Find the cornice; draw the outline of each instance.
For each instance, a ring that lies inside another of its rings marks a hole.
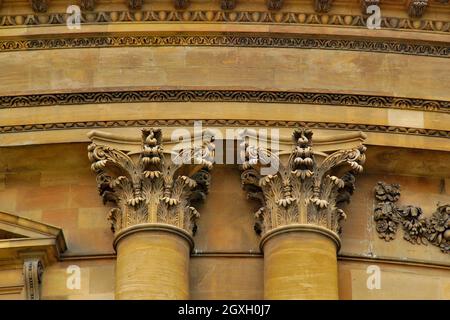
[[[351,106],[369,108],[387,108],[450,113],[450,101],[387,96],[332,93],[306,92],[278,91],[227,90],[136,90],[132,91],[110,91],[63,93],[48,93],[40,94],[0,96],[0,109],[69,105],[77,105],[111,103],[166,102],[222,102],[245,103],[283,103],[302,104],[344,106]]]
[[[140,119],[138,120],[95,121],[86,121],[46,123],[5,126],[0,126],[0,134],[34,132],[60,130],[83,129],[111,128],[138,127],[193,126],[195,121],[202,121],[204,126],[220,126],[253,127],[283,127],[287,128],[304,127],[308,127],[314,129],[321,129],[355,131],[372,132],[433,137],[450,138],[450,131],[446,130],[441,130],[382,125],[362,124],[335,122],[310,122],[281,120],[260,120],[250,119],[246,120],[226,119],[199,119],[195,120],[175,119]]]
[[[181,22],[190,23],[199,23],[203,22],[214,23],[234,23],[271,24],[292,25],[297,24],[308,25],[341,26],[351,28],[367,28],[367,16],[356,10],[348,10],[347,14],[324,12],[308,12],[304,9],[270,10],[245,9],[239,10],[228,10],[200,9],[194,8],[186,10],[178,10],[173,7],[159,10],[144,10],[88,11],[81,11],[81,24],[110,24],[121,23],[164,22],[177,23]],[[446,20],[423,19],[420,15],[420,21],[416,16],[406,17],[401,13],[399,16],[384,16],[381,20],[381,28],[404,30],[414,30],[430,32],[441,32],[446,33],[450,32],[450,22]],[[0,14],[0,27],[66,25],[66,12],[14,13]]]
[[[91,48],[134,47],[159,47],[176,46],[217,47],[247,47],[270,48],[312,49],[331,50],[355,51],[412,55],[448,58],[450,54],[450,44],[446,43],[398,40],[355,38],[301,35],[297,36],[278,35],[269,33],[257,35],[222,33],[224,34],[197,34],[193,35],[187,34],[159,35],[126,34],[122,35],[98,35],[86,34],[82,36],[78,35],[67,35],[59,37],[45,37],[37,36],[0,39],[0,52],[30,50],[64,49]]]

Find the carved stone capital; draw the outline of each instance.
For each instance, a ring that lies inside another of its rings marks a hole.
[[[315,2],[314,7],[316,12],[326,12],[330,11],[333,0],[314,0]]]
[[[407,3],[408,15],[414,18],[418,18],[422,17],[428,5],[429,0],[408,0]]]
[[[300,225],[307,225],[323,227],[338,235],[341,229],[340,222],[345,216],[342,206],[349,201],[354,189],[355,175],[363,170],[365,146],[360,143],[354,148],[339,150],[331,154],[314,151],[312,138],[313,132],[308,128],[295,129],[292,137],[294,145],[289,154],[282,154],[276,151],[252,145],[251,139],[244,139],[245,158],[242,168],[242,183],[250,198],[258,199],[262,205],[255,215],[256,219],[255,230],[263,236],[272,230],[283,226]],[[273,174],[262,175],[264,166],[273,161],[278,164],[278,171]]]
[[[430,243],[440,248],[443,253],[450,253],[450,204],[438,204],[436,210],[431,217],[427,218],[423,216],[423,210],[419,207],[409,205],[403,206],[398,206],[397,203],[400,197],[400,186],[397,184],[387,184],[383,182],[379,182],[375,188],[375,196],[377,204],[374,210],[374,220],[376,223],[376,230],[380,238],[386,241],[390,241],[394,239],[400,226],[403,230],[403,238],[413,244],[425,244]]]
[[[42,260],[39,258],[28,258],[24,260],[23,269],[24,279],[26,298],[28,300],[40,300],[41,296],[41,286],[43,273],[44,269]]]
[[[42,13],[47,12],[49,4],[49,0],[30,0],[31,5],[34,12],[35,11],[37,13]]]
[[[189,143],[185,142],[180,148],[164,152],[162,142],[162,133],[160,129],[143,129],[142,134],[142,144],[139,152],[125,152],[109,146],[99,145],[94,142],[88,146],[88,156],[92,163],[91,168],[96,174],[99,193],[103,198],[104,203],[111,202],[114,206],[109,217],[115,235],[127,228],[141,224],[162,224],[171,225],[184,230],[191,235],[195,233],[196,227],[195,221],[200,216],[194,205],[205,198],[208,191],[210,178],[209,172],[213,165],[214,151],[213,137],[206,131],[202,133],[201,139],[195,139]]]

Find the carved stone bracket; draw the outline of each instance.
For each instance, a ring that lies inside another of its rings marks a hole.
[[[37,13],[42,13],[47,12],[49,4],[49,1],[47,0],[30,0],[31,5],[34,12],[35,11]]]
[[[132,10],[140,10],[142,8],[144,0],[128,0],[128,7]]]
[[[398,206],[397,202],[400,196],[400,186],[397,184],[387,184],[383,182],[379,182],[375,188],[375,197],[378,202],[374,210],[374,219],[376,223],[376,229],[380,238],[389,241],[395,238],[397,231],[400,226],[403,230],[403,238],[413,244],[426,244],[430,243],[440,248],[443,253],[450,253],[450,204],[438,204],[435,212],[429,218],[423,217],[423,212],[421,208],[409,205],[405,206]]]
[[[29,258],[24,261],[23,269],[25,286],[26,298],[28,300],[40,300],[41,296],[41,287],[43,272],[44,271],[43,264],[40,258]]]
[[[271,10],[279,10],[283,7],[284,1],[282,0],[267,0],[266,4],[268,9]]]
[[[187,8],[190,4],[190,1],[188,0],[174,0],[174,5],[177,10],[183,10]]]
[[[414,18],[418,18],[422,17],[428,5],[429,0],[408,0],[407,5],[408,12],[409,16],[413,17]]]
[[[214,152],[213,137],[207,132],[202,132],[202,137],[181,149],[164,153],[162,143],[162,133],[160,129],[144,129],[142,133],[142,147],[139,154],[129,154],[111,147],[92,143],[88,148],[88,156],[92,163],[91,168],[96,174],[99,192],[103,199],[104,203],[110,202],[114,204],[109,217],[112,224],[112,230],[116,234],[125,228],[145,223],[158,223],[171,225],[183,229],[191,235],[195,233],[196,227],[195,221],[200,216],[193,205],[197,202],[204,199],[208,191],[210,176],[209,171],[213,166]],[[187,174],[188,164],[192,164],[193,170]]]
[[[96,0],[80,0],[80,6],[82,10],[91,11],[95,10]]]
[[[243,187],[248,193],[248,197],[259,200],[262,205],[255,215],[256,219],[255,230],[262,235],[278,227],[299,224],[323,227],[337,235],[341,232],[340,221],[346,217],[341,207],[349,201],[354,190],[355,174],[360,173],[363,169],[362,165],[365,160],[365,146],[361,144],[355,148],[340,150],[328,155],[322,152],[314,152],[312,138],[313,133],[310,129],[302,128],[294,130],[293,137],[294,147],[288,156],[287,163],[283,163],[282,155],[278,154],[274,151],[253,145],[248,139],[244,140],[245,159],[242,168],[243,172],[241,176]],[[277,159],[279,170],[274,174],[261,175],[263,166],[268,163],[270,159]]]
[[[367,14],[367,8],[372,5],[380,5],[380,0],[360,0],[362,13],[365,14]]]
[[[333,0],[314,0],[315,3],[314,6],[316,12],[328,12],[330,11]]]
[[[221,8],[223,10],[232,10],[236,8],[237,0],[221,0],[221,4],[220,2]]]

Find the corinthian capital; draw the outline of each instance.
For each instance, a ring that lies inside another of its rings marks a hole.
[[[263,235],[276,228],[291,225],[312,225],[325,228],[335,233],[336,235],[340,233],[340,221],[346,217],[341,205],[349,201],[354,190],[355,174],[360,173],[363,169],[365,146],[359,142],[354,148],[339,150],[331,154],[313,150],[312,131],[304,128],[293,131],[293,147],[283,160],[285,152],[277,152],[268,149],[252,146],[249,140],[244,140],[245,160],[242,166],[242,182],[250,197],[261,200],[262,206],[255,214],[256,219],[255,230]],[[279,167],[277,173],[265,175],[261,174],[263,166],[268,163],[270,159],[275,159]]]
[[[142,134],[142,142],[140,150],[136,152],[125,152],[110,146],[98,144],[94,142],[88,146],[88,155],[92,164],[91,169],[96,173],[99,193],[103,198],[104,203],[111,202],[114,206],[109,217],[115,234],[128,227],[146,223],[171,225],[182,229],[191,234],[195,233],[196,226],[195,221],[200,215],[193,205],[198,201],[204,199],[208,189],[210,179],[209,170],[212,169],[214,153],[213,137],[207,132],[203,132],[201,139],[193,140],[183,144],[180,148],[169,151],[164,151],[162,143],[162,133],[160,129],[143,129]]]

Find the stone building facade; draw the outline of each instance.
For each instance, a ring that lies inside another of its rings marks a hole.
[[[450,5],[448,0],[118,0],[0,0],[0,299],[450,299]],[[277,171],[266,173],[273,160]]]

